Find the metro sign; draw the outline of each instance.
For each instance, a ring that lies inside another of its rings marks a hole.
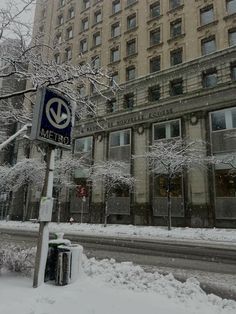
[[[31,135],[31,139],[43,141],[52,144],[52,145],[70,149],[71,141],[72,119],[72,113],[71,106],[67,99],[56,93],[48,89],[43,89],[39,94],[37,100],[34,110],[33,118]]]

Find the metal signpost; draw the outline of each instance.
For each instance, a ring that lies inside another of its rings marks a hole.
[[[32,126],[31,137],[32,140],[41,141],[48,143],[46,156],[47,162],[45,181],[43,192],[43,196],[40,203],[39,218],[40,223],[34,274],[33,287],[39,287],[44,281],[44,277],[47,257],[49,236],[49,222],[51,221],[53,204],[52,192],[53,188],[53,176],[54,164],[55,148],[60,147],[66,149],[70,149],[71,141],[72,119],[72,111],[71,104],[62,96],[49,89],[43,89],[38,95],[36,104],[34,109]]]

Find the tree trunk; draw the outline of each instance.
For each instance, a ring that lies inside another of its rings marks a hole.
[[[107,204],[108,205],[107,203],[108,201],[106,198],[105,202],[105,206],[104,221],[104,227],[108,226],[107,225],[108,210]]]
[[[171,220],[172,216],[171,218],[172,214],[171,216],[171,197],[170,193],[171,185],[171,179],[168,175],[168,179],[167,194],[167,203],[168,219],[168,230],[171,230],[172,225]]]
[[[58,201],[58,207],[57,220],[58,225],[60,223],[61,209],[61,202],[59,198]]]

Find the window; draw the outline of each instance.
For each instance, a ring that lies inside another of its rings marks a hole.
[[[91,63],[91,64],[94,69],[98,69],[100,66],[100,57],[98,56],[94,56],[93,58],[92,56]]]
[[[181,47],[180,49],[178,49],[171,51],[170,56],[170,62],[171,66],[172,66],[182,63],[182,56],[183,52]]]
[[[132,109],[134,106],[134,95],[133,93],[129,93],[129,94],[124,95],[124,109]]]
[[[114,14],[120,11],[121,9],[121,5],[120,0],[116,0],[112,2],[112,13]]]
[[[218,111],[211,113],[211,121],[212,131],[216,131],[228,129],[236,128],[236,108],[231,108],[229,109]]]
[[[150,34],[150,46],[152,46],[160,43],[160,28],[158,28],[156,29],[151,31]]]
[[[167,197],[167,196],[168,176],[164,174],[155,174],[154,179],[154,187],[153,194],[154,192],[154,197]],[[182,176],[183,175],[179,174],[172,178],[171,190],[170,193],[171,197],[182,197],[183,193],[182,192]]]
[[[178,7],[182,4],[182,0],[169,0],[169,5],[170,9],[174,9]]]
[[[89,27],[89,25],[88,18],[86,18],[82,20],[82,31],[86,31]]]
[[[61,7],[65,5],[65,0],[59,0],[59,7]]]
[[[113,98],[107,101],[107,113],[112,113],[117,111],[117,102],[115,98]]]
[[[97,46],[101,44],[101,36],[100,32],[98,32],[94,34],[93,37],[93,42],[94,46]]]
[[[157,86],[153,86],[148,89],[148,97],[149,101],[156,101],[160,99],[160,87],[158,84]]]
[[[67,39],[71,39],[73,36],[73,31],[72,27],[71,27],[67,29],[66,33]]]
[[[231,14],[236,13],[236,0],[226,0],[226,6],[228,14]]]
[[[111,26],[111,37],[116,37],[120,35],[120,24],[119,22],[114,24]]]
[[[129,80],[135,79],[135,73],[136,75],[135,71],[136,73],[135,68],[136,67],[132,66],[127,68],[126,69],[126,78],[127,82]]]
[[[101,22],[102,20],[102,14],[100,10],[94,13],[94,22],[95,24]]]
[[[136,53],[136,40],[134,39],[129,41],[128,40],[126,47],[127,45],[127,56],[130,56]]]
[[[200,12],[200,17],[201,25],[205,25],[214,21],[214,18],[213,5],[212,5],[201,9]]]
[[[111,76],[111,84],[109,84],[113,87],[117,86],[115,85],[118,84],[119,79],[118,74],[118,72],[114,72]]]
[[[150,59],[150,73],[151,73],[155,72],[160,71],[160,56]]]
[[[88,49],[87,39],[84,39],[80,41],[80,51],[82,52],[86,52]]]
[[[217,84],[217,73],[216,69],[213,69],[209,70],[205,72],[203,72],[202,77],[202,81],[203,87],[207,88],[216,86]]]
[[[212,53],[216,51],[216,46],[215,37],[209,37],[211,38],[204,39],[201,41],[202,55],[206,55]]]
[[[92,151],[92,137],[87,137],[83,138],[75,139],[74,149],[74,153],[87,153]]]
[[[174,38],[182,34],[182,20],[180,19],[178,19],[170,23],[170,34],[171,38]]]
[[[119,47],[115,47],[117,48],[112,48],[111,51],[111,62],[115,62],[120,60],[120,56]]]
[[[161,16],[160,15],[160,2],[158,2],[160,1],[156,2],[150,5],[150,17],[152,18]]]
[[[232,63],[231,66],[231,79],[235,81],[236,79],[236,63]]]
[[[174,80],[170,82],[170,95],[173,96],[179,95],[183,94],[183,80],[181,79],[176,79],[178,80]]]
[[[179,120],[175,120],[173,121],[157,124],[156,123],[153,127],[153,131],[154,141],[158,140],[169,139],[173,138],[180,137],[180,122]]]
[[[110,135],[110,146],[113,147],[121,146],[130,145],[130,130],[123,130],[116,132],[112,132]]]
[[[136,27],[136,14],[134,14],[132,15],[127,17],[127,28],[128,30],[132,29]]]
[[[65,59],[66,61],[70,61],[72,58],[72,50],[73,49],[69,48],[67,49],[66,50],[65,55]]]
[[[75,11],[73,7],[71,7],[68,12],[68,18],[70,19],[75,17]]]
[[[63,15],[59,15],[58,18],[58,25],[62,25],[64,23],[64,19]]]
[[[84,10],[88,8],[89,8],[90,4],[90,1],[88,0],[83,0],[83,8]]]
[[[228,169],[224,170],[215,170],[215,183],[216,197],[235,197],[236,195],[236,174],[234,170],[234,172],[231,170]]]
[[[228,31],[228,35],[229,45],[230,46],[236,45],[236,29],[232,29]]]

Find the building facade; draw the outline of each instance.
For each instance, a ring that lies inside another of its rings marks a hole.
[[[77,64],[91,63],[95,66],[108,68],[112,77],[111,84],[118,83],[120,87],[115,94],[104,90],[108,100],[100,96],[89,86],[78,86],[78,92],[91,98],[96,105],[97,111],[96,119],[87,117],[82,123],[78,121],[74,133],[74,154],[80,156],[83,152],[90,156],[91,161],[114,159],[129,162],[131,174],[138,180],[133,191],[119,191],[110,202],[108,223],[166,224],[166,178],[162,176],[154,176],[150,174],[147,161],[141,158],[132,159],[132,155],[143,155],[151,145],[160,140],[166,140],[180,138],[204,141],[204,155],[215,155],[221,158],[234,156],[236,149],[235,129],[236,125],[236,0],[158,0],[117,0],[109,1],[83,0],[79,1],[67,0],[59,1],[42,1],[37,5],[35,23],[35,33],[41,32],[40,40],[50,45],[57,45],[58,51],[52,55],[49,50],[44,49],[45,56],[54,59],[57,63],[70,62]],[[204,169],[192,169],[176,178],[172,189],[173,223],[177,225],[236,227],[236,180],[233,172],[228,165],[218,165]],[[100,185],[89,189],[89,196],[85,204],[71,192],[64,208],[65,218],[73,215],[78,221],[83,210],[83,221],[101,222],[103,218],[104,192]],[[75,174],[75,180],[80,184],[86,185],[86,175],[79,170]]]

